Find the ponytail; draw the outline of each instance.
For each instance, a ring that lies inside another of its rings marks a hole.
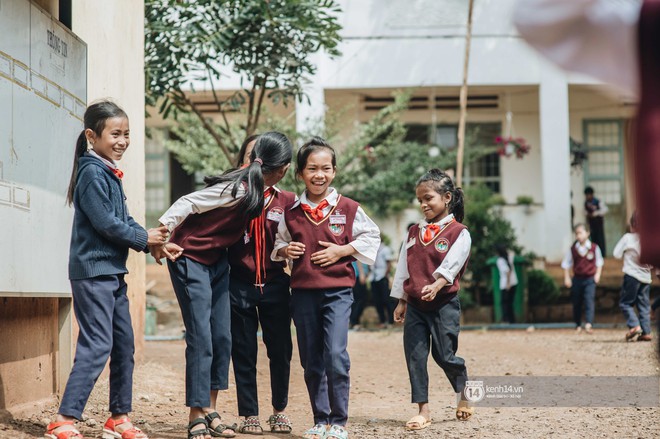
[[[70,207],[73,203],[73,200],[77,177],[78,167],[78,161],[81,156],[86,152],[87,148],[87,140],[85,134],[85,130],[82,130],[76,142],[72,171],[68,188],[67,195],[67,203]]]
[[[90,105],[86,110],[83,117],[84,124],[84,128],[78,137],[75,148],[73,166],[69,186],[67,192],[67,204],[72,205],[74,201],[74,195],[77,179],[79,158],[83,156],[87,149],[87,145],[86,130],[92,130],[96,136],[101,137],[107,119],[118,117],[129,119],[127,115],[123,109],[113,102],[108,100],[101,100]]]
[[[207,187],[218,183],[225,182],[232,184],[231,195],[235,198],[241,185],[246,185],[246,194],[240,199],[240,205],[248,221],[262,214],[264,203],[264,175],[274,172],[291,163],[292,155],[292,145],[284,134],[273,131],[259,135],[250,156],[251,162],[246,168],[230,170],[219,176],[211,176],[204,179]]]
[[[416,184],[416,187],[424,183],[430,184],[436,192],[442,195],[448,192],[451,194],[451,200],[448,206],[449,213],[453,214],[455,218],[458,222],[462,222],[464,218],[464,194],[461,188],[455,187],[453,181],[449,175],[440,169],[434,168],[425,173],[422,177],[419,178]]]

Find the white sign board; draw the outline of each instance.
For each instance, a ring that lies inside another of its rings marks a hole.
[[[76,139],[83,127],[82,118],[85,108],[87,86],[86,82],[87,46],[57,21],[27,0],[0,0],[0,246],[3,254],[0,258],[0,296],[16,294],[66,296],[70,295],[68,276],[68,258],[73,209],[67,206],[65,200],[71,170]]]

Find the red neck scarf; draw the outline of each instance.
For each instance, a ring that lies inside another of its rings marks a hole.
[[[116,176],[121,180],[123,178],[124,174],[119,168],[113,168],[109,167],[109,168],[113,173]]]
[[[318,222],[324,219],[323,209],[329,206],[329,202],[324,198],[314,209],[307,204],[301,203],[301,208],[302,206],[303,211],[310,215],[313,220]]]
[[[435,224],[430,224],[428,225],[427,225],[424,232],[423,239],[426,242],[430,242],[436,235],[440,230],[440,226],[439,226]]]
[[[266,259],[265,230],[265,206],[264,209],[259,216],[251,220],[249,227],[249,235],[254,241],[255,251],[254,255],[256,268],[255,285],[259,286],[263,294],[263,285],[266,279],[265,264]],[[274,193],[274,189],[270,186],[264,193],[264,201]]]

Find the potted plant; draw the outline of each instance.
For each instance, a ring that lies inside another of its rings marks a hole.
[[[515,155],[517,159],[521,159],[530,152],[531,147],[524,138],[520,137],[515,138],[511,136],[505,137],[499,136],[495,138],[495,144],[497,153],[501,156],[508,157]]]
[[[524,206],[524,210],[526,214],[530,214],[531,212],[531,207],[533,203],[534,202],[532,197],[530,196],[525,195],[521,195],[517,197],[517,204],[523,206]]]

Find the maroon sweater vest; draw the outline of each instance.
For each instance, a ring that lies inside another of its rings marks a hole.
[[[284,209],[295,201],[296,194],[286,191],[275,191],[273,195],[264,209],[266,217],[265,230],[265,252],[266,258],[265,262],[266,276],[265,281],[275,278],[283,274],[286,266],[286,261],[276,262],[271,260],[270,256],[273,250],[279,221],[284,213]],[[231,275],[247,282],[253,283],[255,279],[256,268],[254,251],[255,247],[253,238],[247,244],[244,239],[239,239],[235,244],[230,247],[228,255],[231,268]]]
[[[353,287],[355,283],[355,273],[352,266],[353,257],[344,257],[328,267],[321,267],[311,262],[311,254],[325,249],[317,242],[324,241],[341,245],[345,245],[353,241],[352,228],[359,204],[348,198],[340,196],[336,207],[319,223],[314,222],[302,209],[300,205],[290,210],[286,210],[285,216],[286,224],[293,241],[300,242],[305,245],[305,252],[300,258],[293,260],[293,264],[291,276],[291,289],[324,289]]]
[[[660,174],[657,169],[660,162],[660,0],[645,0],[642,6],[639,23],[639,39],[640,104],[639,102],[636,139],[633,143],[632,154],[633,154],[638,227],[640,236],[641,249],[640,262],[660,266]]]
[[[408,249],[406,254],[408,267],[409,277],[404,283],[403,288],[408,297],[408,303],[418,309],[424,311],[434,311],[439,309],[453,298],[458,292],[460,288],[460,280],[467,266],[467,261],[456,276],[452,285],[447,285],[440,290],[433,301],[423,301],[421,291],[424,286],[432,284],[437,280],[433,277],[433,272],[441,265],[448,251],[458,238],[461,233],[467,226],[455,221],[437,234],[429,243],[423,243],[421,229],[417,223],[410,229],[407,243],[415,238],[415,243]]]
[[[222,250],[229,247],[242,238],[248,222],[238,203],[230,207],[219,207],[203,213],[189,215],[171,234],[170,241],[184,248],[183,255],[202,264],[209,265],[215,264],[222,255]]]
[[[591,247],[584,256],[580,255],[577,250],[574,243],[571,247],[571,251],[573,259],[573,268],[574,276],[579,277],[593,277],[596,273],[597,269],[596,264],[596,251],[597,245],[592,242]]]

